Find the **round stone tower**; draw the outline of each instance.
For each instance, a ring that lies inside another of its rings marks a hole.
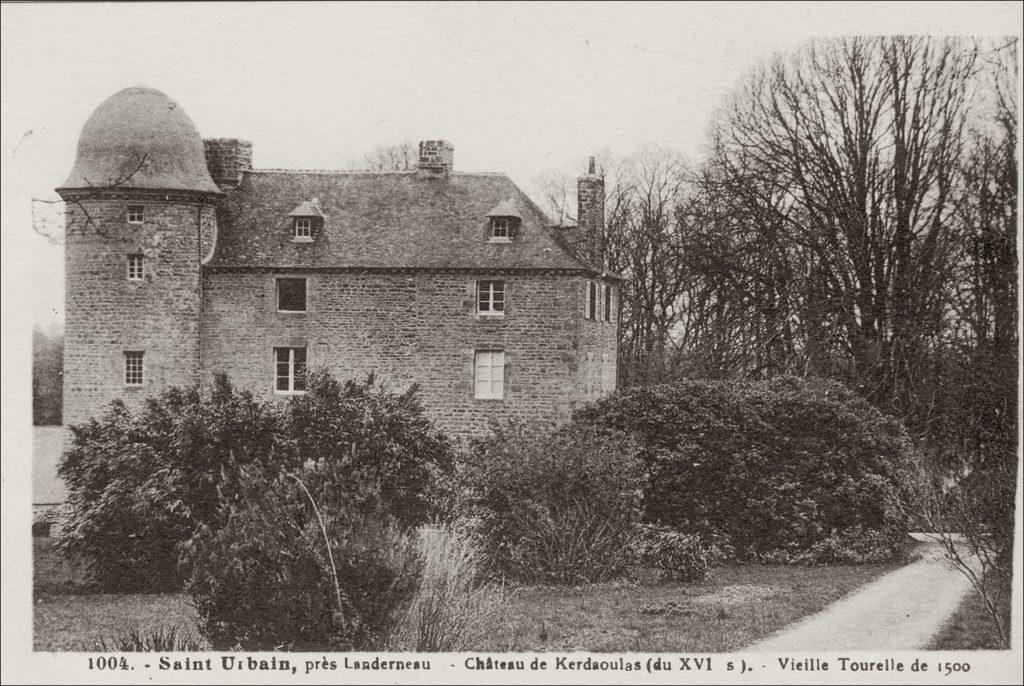
[[[216,231],[215,204],[221,193],[208,172],[203,142],[192,121],[178,104],[157,90],[135,86],[118,92],[99,105],[87,121],[80,136],[75,164],[67,181],[56,190],[65,202],[66,325],[64,359],[64,423],[75,424],[102,413],[111,401],[120,397],[134,407],[146,396],[171,386],[197,383],[200,371],[201,261],[212,249]]]

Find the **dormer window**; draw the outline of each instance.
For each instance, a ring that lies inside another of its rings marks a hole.
[[[509,220],[507,217],[491,217],[491,234],[492,238],[505,239],[510,239]]]
[[[315,234],[321,226],[325,217],[316,198],[301,203],[287,215],[292,218],[292,242],[305,243],[314,242]]]
[[[489,242],[496,243],[511,243],[522,218],[515,205],[510,199],[501,202],[487,214],[489,221]]]

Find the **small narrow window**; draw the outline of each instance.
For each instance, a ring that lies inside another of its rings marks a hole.
[[[127,256],[128,264],[128,281],[142,281],[144,277],[144,256],[140,254],[131,254]]]
[[[491,217],[491,232],[493,238],[502,239],[510,239],[510,219],[506,217]]]
[[[306,391],[306,347],[278,347],[274,349],[275,363],[275,391],[279,393],[301,393]]]
[[[588,281],[586,285],[586,293],[585,316],[586,319],[594,320],[596,317],[596,304],[597,292],[596,283],[592,281]]]
[[[612,322],[612,290],[610,285],[606,284],[603,286],[604,292],[604,321],[608,322]]]
[[[504,281],[477,281],[477,293],[478,313],[482,315],[494,315],[503,316],[504,312],[505,298],[505,286]]]
[[[312,218],[295,218],[294,223],[294,237],[298,239],[312,239]]]
[[[285,312],[305,312],[307,308],[307,287],[305,278],[279,278],[276,280],[277,286],[277,293],[278,311]]]
[[[504,351],[477,351],[475,357],[475,399],[503,399],[504,372]]]
[[[141,205],[129,205],[127,209],[127,221],[131,224],[142,224],[144,221],[144,207]]]
[[[140,351],[125,351],[125,384],[129,386],[141,386],[144,382],[144,363],[143,365],[144,352]]]

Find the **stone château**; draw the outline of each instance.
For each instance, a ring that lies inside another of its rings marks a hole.
[[[603,268],[604,184],[592,167],[578,180],[578,221],[574,227],[557,226],[506,176],[499,173],[466,173],[454,169],[453,145],[443,140],[421,141],[416,169],[396,172],[254,169],[252,144],[238,139],[203,139],[183,109],[160,91],[135,86],[116,93],[98,107],[83,127],[73,170],[58,192],[66,204],[66,330],[64,382],[64,423],[75,424],[97,415],[115,398],[136,406],[145,396],[176,385],[208,384],[218,373],[266,398],[281,398],[304,392],[306,369],[325,367],[342,380],[372,374],[396,391],[416,383],[428,415],[441,427],[458,436],[485,433],[491,420],[565,418],[576,405],[610,392],[615,387],[619,278]]]

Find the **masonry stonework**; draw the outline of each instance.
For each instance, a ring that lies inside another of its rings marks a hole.
[[[201,296],[201,226],[212,222],[214,206],[198,202],[128,199],[79,199],[67,203],[65,242],[66,333],[64,371],[64,423],[75,424],[101,413],[110,402],[118,397],[135,406],[147,395],[172,386],[194,384],[199,378],[199,335]],[[125,386],[125,351],[144,351],[145,387]],[[128,255],[143,256],[143,279],[136,281],[128,279]],[[140,226],[127,223],[128,204],[143,207],[145,221]]]
[[[585,364],[596,355],[612,366],[607,372],[614,379],[615,322],[583,321],[585,281],[579,277],[541,274],[439,273],[362,273],[339,271],[304,271],[244,272],[208,269],[204,278],[203,361],[205,381],[222,372],[236,384],[266,398],[287,397],[274,393],[273,347],[306,347],[309,366],[329,369],[338,379],[363,378],[372,373],[394,391],[401,391],[416,383],[428,417],[454,435],[482,435],[494,420],[546,421],[567,419],[573,408],[606,393],[607,386],[588,392]],[[500,350],[505,353],[505,392],[502,400],[474,399],[474,358],[476,351]],[[506,309],[503,318],[476,314],[476,281],[499,278],[505,279]],[[275,279],[295,276],[307,278],[307,312],[277,312]]]
[[[254,170],[251,142],[230,138],[204,140],[178,105],[158,91],[138,86],[115,94],[97,108],[83,129],[72,174],[58,190],[66,203],[66,265],[65,422],[76,424],[103,413],[117,398],[136,408],[145,397],[171,387],[207,384],[218,374],[270,401],[301,390],[290,370],[284,394],[276,388],[275,348],[305,348],[307,368],[326,368],[342,381],[374,375],[395,392],[417,385],[427,415],[451,435],[480,436],[498,421],[563,421],[578,406],[615,390],[619,277],[603,268],[603,182],[592,167],[580,180],[579,242],[557,227],[503,174],[453,170],[454,147],[442,138],[421,143],[418,169],[405,172]],[[476,354],[502,351],[504,366],[489,360],[504,383],[498,398],[476,398]],[[306,279],[305,311],[279,311],[278,278]],[[479,314],[478,281],[503,281],[501,305]],[[142,383],[126,379],[126,353],[143,356]],[[602,296],[610,288],[613,306],[589,302],[593,284]]]

